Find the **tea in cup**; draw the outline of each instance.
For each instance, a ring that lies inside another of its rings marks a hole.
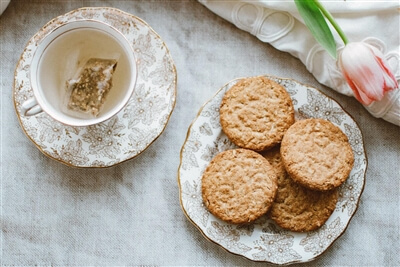
[[[50,32],[40,41],[33,56],[30,68],[30,81],[34,96],[21,104],[22,114],[29,116],[44,112],[61,123],[73,126],[86,126],[96,124],[106,120],[117,114],[128,102],[134,91],[137,78],[137,67],[133,49],[124,35],[115,28],[103,22],[94,20],[77,20],[61,25]]]

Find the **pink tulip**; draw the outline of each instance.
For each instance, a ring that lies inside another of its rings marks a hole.
[[[383,55],[377,48],[362,42],[355,42],[353,43],[348,43],[344,48],[339,58],[339,62],[342,72],[353,91],[358,101],[365,105],[369,105],[374,101],[378,101],[382,99],[385,93],[391,90],[398,88],[398,84],[396,79],[390,69],[388,64]]]

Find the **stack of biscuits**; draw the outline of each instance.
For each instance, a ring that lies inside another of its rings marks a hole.
[[[338,187],[346,181],[353,167],[354,156],[346,135],[336,126],[327,120],[314,118],[295,121],[293,104],[290,96],[283,86],[263,76],[241,79],[225,93],[220,106],[220,120],[223,131],[230,140],[240,148],[224,151],[216,155],[209,164],[202,175],[202,198],[208,210],[217,217],[229,223],[240,224],[250,223],[267,213],[281,228],[297,232],[302,232],[314,230],[322,226],[334,211],[338,200]]]

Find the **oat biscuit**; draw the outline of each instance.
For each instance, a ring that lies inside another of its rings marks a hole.
[[[354,157],[352,149],[345,134],[339,128],[329,121],[322,119],[307,119],[298,121],[290,127],[283,137],[281,148],[281,156],[286,170],[292,179],[297,182],[310,189],[324,191],[340,186],[347,179],[354,164]]]
[[[215,156],[204,171],[202,178],[202,197],[205,204],[209,211],[217,217],[229,223],[239,224],[252,222],[267,212],[273,202],[277,188],[277,178],[275,173],[271,166],[265,158],[256,152],[245,149],[235,149],[222,152]]]
[[[269,216],[281,227],[285,229],[297,232],[304,232],[317,229],[322,226],[331,215],[335,209],[338,198],[338,191],[336,188],[328,191],[317,191],[308,189],[296,183],[289,177],[281,160],[280,151],[280,147],[276,147],[267,151],[262,154],[274,168],[278,178],[278,188],[274,202],[269,212]]]
[[[220,120],[222,129],[229,139],[239,147],[245,148],[257,151],[262,151],[272,147],[280,142],[285,132],[294,122],[294,107],[290,96],[283,86],[262,76],[256,77],[246,78],[239,81],[226,92],[222,100],[220,107]]]

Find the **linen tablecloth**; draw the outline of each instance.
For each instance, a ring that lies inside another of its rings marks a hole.
[[[365,188],[356,213],[344,234],[322,255],[304,266],[400,266],[400,193],[399,166],[400,136],[398,127],[381,119],[375,118],[353,98],[336,92],[320,84],[309,72],[300,60],[265,43],[213,13],[197,1],[66,1],[12,0],[0,18],[1,147],[1,210],[0,214],[1,234],[0,264],[4,266],[18,265],[109,266],[155,265],[184,266],[266,266],[226,252],[219,246],[209,241],[187,220],[180,206],[177,178],[181,147],[185,140],[188,127],[203,104],[212,97],[217,90],[231,80],[240,77],[267,74],[294,79],[317,88],[340,103],[359,125],[363,133],[368,162]],[[66,166],[43,155],[25,135],[18,122],[12,99],[14,69],[28,40],[46,23],[55,17],[84,6],[108,6],[118,8],[141,18],[151,25],[168,46],[178,72],[177,103],[165,131],[149,148],[136,158],[107,169],[79,169]]]

